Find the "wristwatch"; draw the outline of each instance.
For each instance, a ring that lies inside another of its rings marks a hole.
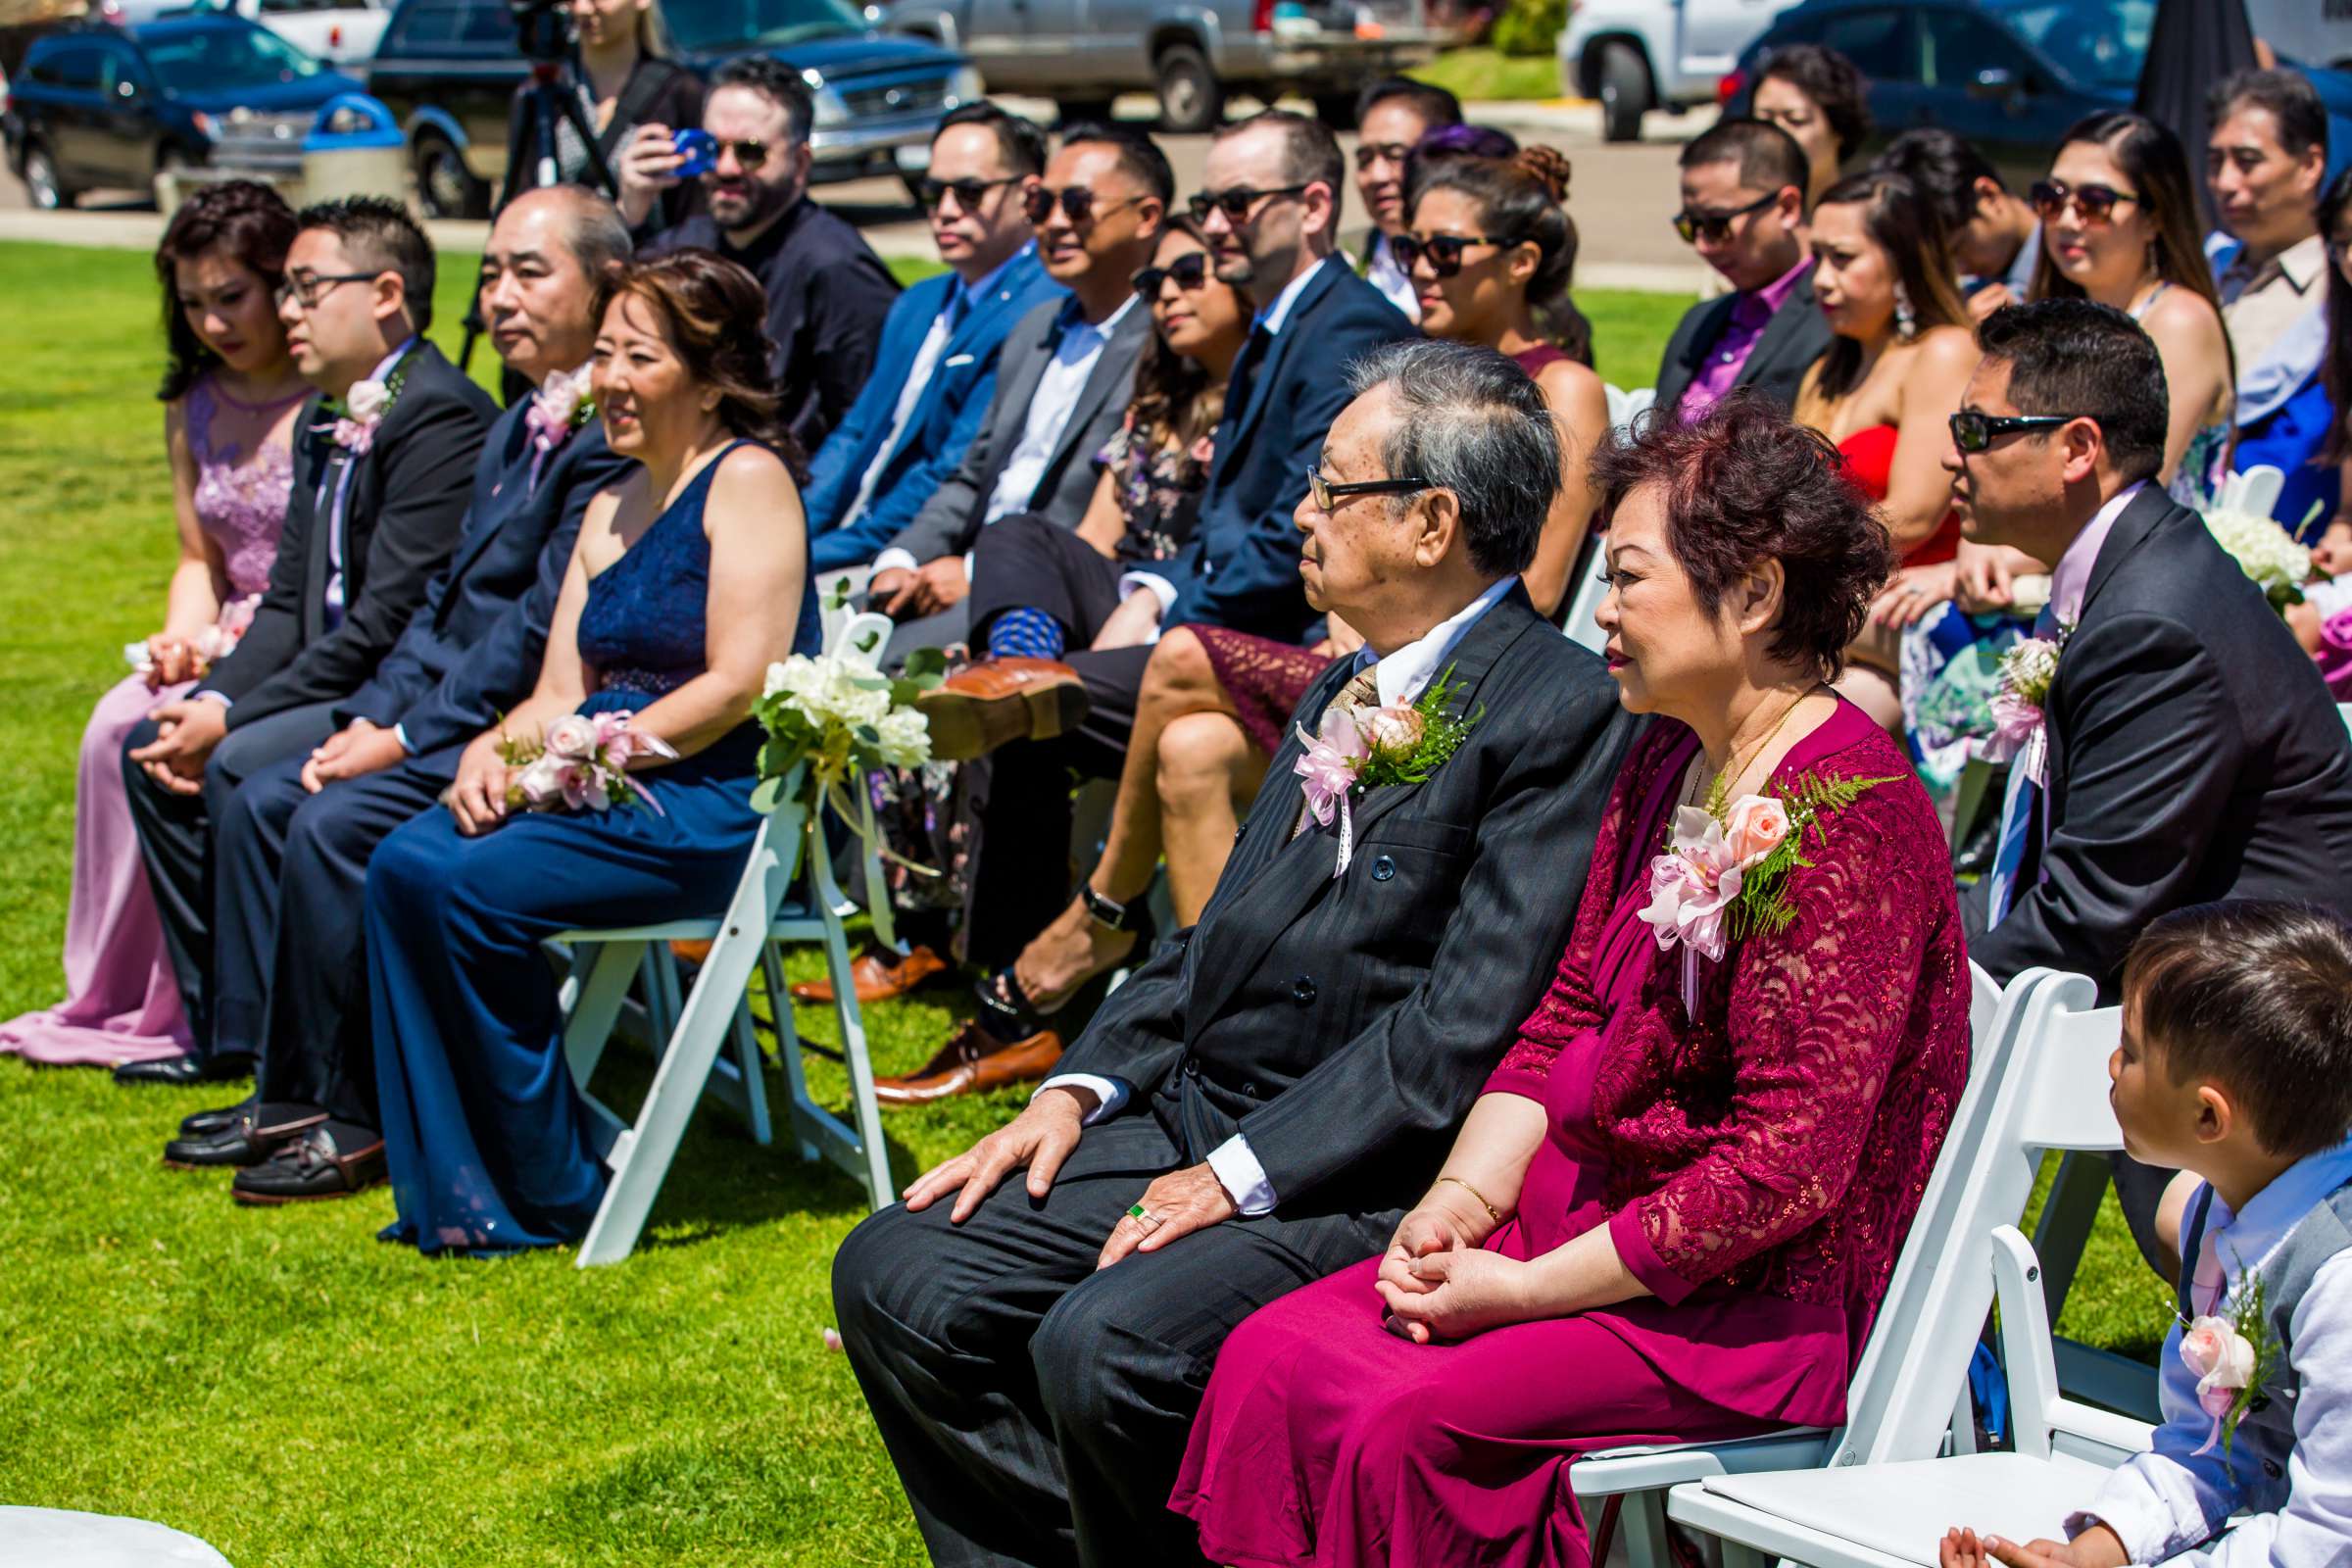
[[[1082,883],[1081,896],[1092,918],[1110,931],[1128,931],[1134,929],[1135,911],[1127,905],[1106,898],[1095,891],[1089,883]]]

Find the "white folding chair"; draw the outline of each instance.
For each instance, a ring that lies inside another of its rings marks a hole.
[[[611,1175],[604,1200],[579,1250],[578,1266],[620,1261],[631,1252],[698,1101],[712,1085],[722,1047],[732,1038],[759,1111],[753,1129],[759,1135],[766,1114],[746,997],[754,967],[763,967],[790,1095],[784,1109],[805,1157],[829,1159],[860,1182],[876,1210],[891,1200],[891,1178],[843,920],[847,906],[833,874],[824,831],[807,832],[807,812],[787,788],[786,800],[760,826],[736,892],[720,918],[659,921],[629,928],[566,931],[555,938],[574,952],[574,978],[566,988],[565,1058],[590,1113]],[[808,1092],[776,945],[806,940],[824,945],[851,1087],[854,1127],[814,1102]],[[633,980],[648,974],[648,1013],[662,1047],[654,1079],[633,1123],[627,1123],[586,1092]],[[877,662],[890,625],[885,616],[859,614],[841,626],[834,646],[868,664]],[[712,943],[681,1004],[675,1001],[675,975],[668,945],[683,939]],[[869,882],[880,885],[868,851]]]
[[[2339,704],[2339,716],[2345,723],[2348,730],[2352,730],[2352,704]]]
[[[2107,1098],[2106,1062],[2121,1023],[2116,1009],[2091,1010],[2096,992],[2087,978],[2036,970],[2019,977],[2011,989],[2030,988],[2018,1012],[2016,1048],[1984,1095],[1985,1135],[1950,1194],[1938,1229],[1911,1236],[1929,1275],[1913,1305],[1889,1294],[1880,1319],[1916,1310],[1903,1363],[1886,1380],[1894,1417],[1858,1436],[1857,1411],[1819,1468],[1772,1474],[1721,1474],[1675,1486],[1667,1495],[1668,1518],[1721,1540],[1726,1568],[1761,1568],[1764,1553],[1825,1568],[1880,1568],[1936,1562],[1936,1540],[1947,1525],[1976,1522],[2008,1532],[2050,1533],[2028,1523],[2053,1497],[2087,1498],[2098,1469],[2147,1446],[2150,1427],[2060,1396],[2044,1292],[2031,1247],[2015,1229],[2046,1152],[2112,1151],[2122,1142]],[[1937,1455],[1938,1446],[1916,1412],[1950,1406],[1997,1293],[2018,1445],[2015,1453]],[[1984,1512],[1985,1502],[2006,1497],[2011,1511]]]
[[[1570,641],[1598,655],[1607,641],[1595,618],[1598,607],[1609,589],[1601,573],[1604,556],[1603,536],[1598,531],[1589,531],[1574,562],[1568,583],[1568,609],[1561,625]]]
[[[1589,1518],[1597,1506],[1624,1531],[1630,1560],[1639,1566],[1671,1563],[1664,1531],[1664,1489],[1707,1476],[1794,1469],[1821,1464],[1838,1442],[1870,1444],[1873,1430],[1890,1424],[1927,1433],[1940,1423],[1973,1438],[1973,1421],[1954,1418],[1966,1391],[1964,1367],[1949,1388],[1916,1382],[1899,1385],[1939,1258],[1933,1241],[1946,1224],[1967,1170],[1975,1163],[1988,1126],[1993,1086],[2006,1077],[2017,1049],[2024,1007],[2042,971],[2029,971],[2004,991],[1972,962],[1970,1069],[1950,1126],[1849,1389],[1847,1428],[1842,1434],[1802,1427],[1725,1443],[1633,1446],[1591,1453],[1568,1467],[1570,1485]]]

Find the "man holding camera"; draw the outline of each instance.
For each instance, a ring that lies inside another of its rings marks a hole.
[[[751,56],[731,62],[714,74],[701,127],[716,142],[709,168],[700,173],[709,211],[668,228],[640,247],[642,255],[699,246],[740,264],[760,280],[768,299],[767,326],[775,372],[788,402],[784,414],[805,454],[813,453],[849,410],[867,379],[898,285],[873,251],[849,223],[806,198],[812,159],[807,143],[813,116],[813,99],[796,73],[770,56]],[[652,122],[639,127],[616,169],[623,217],[634,228],[645,223],[662,193],[678,185],[690,159],[678,151],[673,127]]]

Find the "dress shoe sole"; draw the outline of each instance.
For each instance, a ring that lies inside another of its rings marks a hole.
[[[943,761],[972,760],[1013,741],[1054,739],[1077,729],[1092,706],[1082,683],[1064,679],[1036,685],[1003,697],[982,698],[941,687],[918,696],[918,706],[927,717],[932,757]]]
[[[374,1187],[384,1185],[386,1177],[378,1174],[362,1182],[360,1186],[319,1193],[300,1194],[267,1194],[232,1188],[231,1197],[238,1205],[269,1207],[310,1202],[330,1201],[357,1197]]]

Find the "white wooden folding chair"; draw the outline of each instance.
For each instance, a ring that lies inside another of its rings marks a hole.
[[[2345,723],[2348,730],[2352,730],[2352,704],[2339,704],[2339,716]]]
[[[1596,612],[1608,589],[1601,570],[1604,562],[1603,539],[1598,531],[1588,531],[1571,570],[1568,586],[1568,610],[1561,623],[1569,640],[1597,655],[1607,641],[1596,620]]]
[[[1797,1428],[1727,1443],[1634,1446],[1591,1453],[1568,1466],[1570,1485],[1589,1519],[1596,1510],[1616,1520],[1636,1568],[1671,1563],[1664,1531],[1666,1488],[1708,1476],[1795,1469],[1821,1464],[1839,1441],[1869,1445],[1874,1428],[1891,1424],[1927,1434],[1940,1422],[1973,1439],[1973,1421],[1954,1416],[1967,1395],[1964,1367],[1949,1388],[1903,1380],[1922,1305],[1939,1262],[1933,1240],[1948,1220],[1966,1171],[1974,1164],[1989,1125],[1992,1087],[2006,1076],[2017,1048],[2025,1004],[2043,971],[2029,971],[2004,991],[1972,962],[1970,1071],[1939,1154],[1849,1388],[1847,1431]]]
[[[2046,1152],[2109,1151],[2122,1143],[2107,1098],[2106,1062],[2121,1024],[2117,1009],[2092,1010],[2096,991],[2086,977],[2031,971],[2013,984],[2031,988],[2019,1011],[2016,1048],[1985,1095],[1987,1134],[1959,1179],[1937,1231],[1911,1237],[1930,1273],[1904,1361],[1888,1385],[1899,1400],[1905,1387],[1927,1396],[1912,1401],[1914,1409],[1950,1408],[1951,1390],[1963,1380],[1986,1312],[1999,1299],[2017,1447],[2014,1453],[1945,1455],[1914,1415],[1880,1422],[1858,1442],[1854,1420],[1818,1468],[1771,1474],[1722,1474],[1675,1486],[1666,1498],[1669,1519],[1721,1540],[1726,1568],[1760,1568],[1766,1553],[1822,1568],[1876,1568],[1935,1563],[1936,1539],[1947,1525],[1969,1523],[2031,1535],[2053,1533],[2039,1523],[2052,1499],[2085,1500],[2099,1469],[2147,1446],[2150,1427],[2060,1396],[2042,1280],[2031,1247],[2015,1229]],[[1890,1294],[1880,1320],[1904,1308]]]

